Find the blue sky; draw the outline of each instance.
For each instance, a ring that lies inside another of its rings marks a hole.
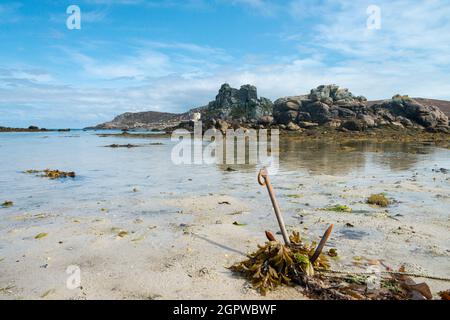
[[[248,83],[257,85],[259,94],[273,100],[282,96],[303,94],[320,84],[334,83],[372,99],[388,98],[397,93],[450,100],[450,3],[444,0],[412,1],[395,0],[391,1],[298,0],[282,1],[260,0],[163,0],[159,1],[123,0],[21,1],[0,1],[0,126],[26,126],[33,124],[43,127],[82,127],[106,121],[123,112],[153,110],[168,112],[181,112],[206,103],[214,98],[220,85],[226,81],[236,87]],[[66,26],[68,5],[78,5],[81,10],[81,30],[69,30]],[[381,30],[367,29],[368,5],[377,5],[381,10]]]

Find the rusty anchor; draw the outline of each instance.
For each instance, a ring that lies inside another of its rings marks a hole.
[[[289,246],[290,242],[288,234],[286,230],[285,224],[273,189],[271,185],[269,176],[266,168],[264,168],[259,171],[257,179],[259,184],[262,186],[266,186],[272,203],[279,226],[284,240],[285,244]],[[314,253],[310,259],[311,264],[315,262],[321,253],[330,235],[333,228],[333,223],[327,229],[321,239]],[[271,241],[276,240],[272,233],[266,231],[266,237]]]
[[[330,235],[333,228],[333,224],[331,224],[327,229],[324,234],[312,257],[310,258],[310,262],[313,264],[317,259],[321,253]]]
[[[290,245],[290,242],[289,237],[287,233],[282,215],[272,187],[270,183],[270,179],[266,168],[264,168],[259,171],[258,178],[258,183],[262,186],[266,186],[273,206],[278,223],[285,243],[286,245]]]

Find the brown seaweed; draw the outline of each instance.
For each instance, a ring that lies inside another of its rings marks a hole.
[[[12,207],[14,204],[12,201],[7,201],[9,200],[5,201],[1,204],[1,207],[6,208]]]
[[[326,256],[322,252],[315,262],[310,262],[315,250],[316,243],[307,244],[302,241],[298,232],[294,232],[290,237],[291,244],[288,246],[277,241],[271,232],[266,231],[266,236],[269,240],[262,246],[258,245],[258,251],[248,255],[248,259],[229,267],[232,271],[244,275],[263,296],[278,286],[287,286],[300,285],[304,294],[312,299],[353,300],[396,300],[419,299],[432,299],[431,291],[426,283],[416,283],[407,275],[404,267],[400,268],[398,272],[393,272],[385,276],[379,275],[379,286],[373,289],[369,288],[370,277],[374,277],[374,274],[354,274],[350,273],[343,276],[334,273],[331,269]],[[448,292],[439,293],[443,299],[449,298]],[[327,255],[336,255],[336,249],[330,249]]]
[[[53,180],[54,179],[66,178],[70,177],[71,178],[75,178],[76,174],[72,171],[68,172],[58,170],[54,170],[47,169],[43,170],[28,170],[24,172],[30,174],[35,174],[38,176],[42,177],[46,177]]]
[[[367,199],[367,203],[369,204],[376,205],[382,207],[386,207],[392,202],[382,193],[380,194],[373,194]]]
[[[232,271],[244,274],[260,292],[264,295],[269,291],[280,285],[291,285],[294,279],[299,278],[302,274],[310,276],[314,274],[314,269],[328,269],[329,265],[325,256],[322,253],[313,265],[310,261],[310,257],[314,254],[315,248],[315,243],[308,245],[302,241],[298,232],[294,232],[290,237],[291,244],[287,246],[277,241],[269,241],[263,246],[259,246],[257,251],[249,255],[247,260],[229,267]]]

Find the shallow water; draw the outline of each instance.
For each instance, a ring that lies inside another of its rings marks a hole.
[[[228,166],[208,165],[173,165],[169,155],[175,143],[166,138],[143,139],[126,139],[118,137],[99,137],[95,132],[74,131],[61,133],[56,132],[32,133],[0,133],[0,200],[14,200],[16,210],[62,211],[89,215],[89,209],[96,208],[98,202],[127,206],[130,214],[167,214],[171,211],[160,208],[134,208],[133,204],[143,199],[185,195],[206,195],[210,193],[228,194],[240,198],[255,198],[258,191],[262,191],[254,181],[259,166],[232,166],[238,171],[226,172]],[[378,144],[366,142],[347,143],[340,145],[312,142],[302,142],[287,140],[280,143],[280,168],[278,174],[271,179],[283,202],[295,199],[282,197],[297,191],[303,199],[294,201],[322,207],[332,203],[338,192],[370,186],[377,186],[382,191],[382,184],[394,184],[404,180],[413,181],[419,186],[435,189],[436,194],[400,190],[391,196],[399,201],[420,203],[426,210],[422,212],[416,211],[407,214],[418,216],[447,216],[450,191],[447,175],[436,173],[433,169],[450,168],[450,151],[423,144],[400,143]],[[26,170],[47,168],[76,171],[76,179],[49,180],[22,173]],[[138,144],[139,148],[110,148],[103,146],[113,144]],[[304,192],[314,194],[316,199],[309,199]],[[133,192],[133,188],[137,188],[139,193]]]
[[[59,217],[70,216],[90,217],[104,209],[117,220],[153,216],[169,222],[179,214],[180,208],[175,204],[168,205],[168,200],[212,195],[227,195],[245,201],[250,212],[239,216],[239,221],[248,224],[246,228],[256,235],[267,229],[276,230],[276,224],[266,190],[256,183],[258,166],[233,166],[236,171],[226,171],[227,166],[213,165],[173,165],[170,157],[174,142],[167,138],[137,139],[114,137],[99,137],[95,132],[73,131],[72,132],[0,133],[0,202],[11,200],[15,204],[12,208],[0,209],[0,231],[37,222],[33,220],[10,220],[11,215],[49,213]],[[432,169],[450,168],[450,150],[418,143],[380,144],[365,142],[335,144],[281,140],[279,173],[271,178],[289,229],[307,226],[306,236],[315,239],[324,231],[324,225],[315,223],[325,214],[321,209],[337,204],[346,204],[354,210],[351,214],[338,213],[346,219],[382,214],[405,223],[416,222],[446,224],[448,230],[450,187],[449,175]],[[385,231],[374,225],[362,222],[352,230],[337,225],[329,245],[338,245],[340,240],[357,241],[367,240],[386,241]],[[434,242],[442,252],[430,269],[448,273],[449,234],[437,236]],[[25,170],[46,168],[77,172],[76,179],[51,180],[24,173]],[[369,194],[384,192],[396,202],[386,210],[369,206],[365,202]],[[130,143],[140,145],[136,148],[109,148],[105,145]],[[7,256],[12,247],[0,242],[0,256]],[[382,255],[384,248],[380,248],[373,253]],[[409,248],[410,252],[424,248]],[[55,220],[43,223],[59,223]],[[385,224],[395,220],[386,219]]]

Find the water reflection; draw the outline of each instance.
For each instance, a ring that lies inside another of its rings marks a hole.
[[[365,141],[357,141],[341,143],[337,143],[316,141],[299,141],[295,139],[284,138],[280,143],[279,163],[280,169],[286,172],[306,170],[313,174],[343,175],[355,172],[368,171],[375,168],[393,171],[406,171],[412,169],[425,159],[429,158],[439,149],[433,146],[421,144],[403,143],[381,143]],[[235,171],[244,172],[254,172],[256,168],[261,167],[261,163],[256,164],[217,164],[217,171],[224,173]],[[246,160],[248,163],[248,155]]]
[[[358,141],[343,143],[335,143],[315,141],[308,142],[291,139],[285,139],[280,142],[280,166],[282,170],[291,171],[305,169],[314,174],[341,175],[360,170],[364,170],[368,167],[375,166],[389,169],[393,171],[409,170],[412,168],[427,155],[433,154],[436,149],[426,145],[406,143],[380,143],[364,141]]]

